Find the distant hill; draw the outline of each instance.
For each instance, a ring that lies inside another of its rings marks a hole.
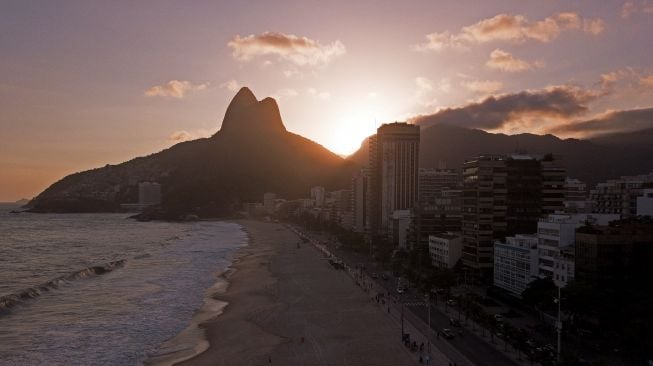
[[[421,129],[420,158],[420,167],[435,168],[442,162],[448,167],[459,169],[465,159],[481,154],[500,153],[508,153],[518,151],[526,151],[532,153],[552,153],[561,155],[569,176],[577,178],[592,184],[623,175],[646,173],[653,171],[653,158],[646,158],[653,156],[653,129],[636,133],[608,135],[603,137],[590,140],[564,139],[551,135],[520,134],[516,135],[494,134],[479,130],[440,124]],[[363,166],[368,162],[368,145],[366,140],[359,150],[347,159]]]
[[[264,192],[275,192],[279,197],[288,198],[306,197],[311,186],[318,185],[336,189],[347,185],[356,166],[318,144],[303,137],[287,131],[284,127],[276,101],[270,97],[259,101],[248,88],[242,88],[233,99],[227,109],[220,131],[211,137],[180,143],[158,153],[136,159],[114,166],[108,165],[104,167],[70,175],[55,183],[34,199],[29,205],[36,211],[76,212],[116,210],[120,203],[135,202],[137,198],[137,181],[156,181],[162,183],[163,197],[162,207],[172,215],[192,212],[204,216],[217,216],[229,214],[246,202],[261,202]]]

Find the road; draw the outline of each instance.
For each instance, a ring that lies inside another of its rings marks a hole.
[[[485,340],[464,327],[456,328],[450,325],[449,316],[432,305],[431,310],[431,326],[434,336],[439,329],[448,328],[461,333],[451,340],[440,338],[433,342],[444,347],[439,347],[445,354],[456,352],[447,347],[450,346],[459,352],[476,365],[481,366],[487,365],[498,366],[517,366],[517,363],[501,352],[496,349]],[[376,262],[367,255],[338,249],[336,245],[318,233],[310,233],[311,236],[319,238],[329,247],[330,251],[336,255],[351,267],[364,267],[360,270],[365,276],[367,281],[374,281],[380,292],[384,291],[393,296],[398,296],[396,291],[398,279],[386,272],[390,276],[387,280],[378,279],[374,280],[371,277],[372,273],[377,273],[379,277],[383,271]],[[404,317],[416,317],[425,324],[427,323],[427,311],[426,306],[407,306],[404,311]],[[411,289],[406,289],[405,293],[401,295],[401,300],[405,303],[413,303],[424,302],[424,295],[417,294]],[[495,341],[501,344],[502,340],[495,337]],[[459,315],[452,308],[451,314]]]

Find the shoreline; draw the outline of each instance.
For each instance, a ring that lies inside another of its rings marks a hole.
[[[250,245],[251,237],[246,227],[236,220],[225,220],[225,222],[236,223],[247,236],[247,243],[234,251],[232,258],[228,266],[220,272],[215,274],[216,281],[212,286],[205,290],[205,295],[203,303],[194,313],[188,326],[171,338],[160,344],[157,348],[157,353],[150,355],[143,361],[143,365],[150,366],[172,366],[191,359],[207,351],[210,347],[210,342],[206,334],[205,323],[215,319],[224,313],[229,303],[220,298],[228,291],[230,284],[229,279],[237,270],[236,265],[243,255],[242,251]]]
[[[414,364],[417,360],[400,345],[397,327],[367,294],[356,285],[345,272],[333,268],[324,258],[323,254],[310,244],[301,243],[299,237],[282,224],[247,220],[233,220],[247,231],[249,241],[248,245],[238,249],[226,278],[229,283],[227,290],[212,297],[227,304],[220,314],[199,324],[199,328],[203,330],[209,345],[204,352],[168,363],[178,365],[217,365],[268,364],[286,365],[329,364],[383,365]]]

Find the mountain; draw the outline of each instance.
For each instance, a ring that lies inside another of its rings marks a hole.
[[[285,129],[276,100],[267,97],[259,102],[249,88],[242,88],[229,104],[220,130],[212,137],[179,143],[158,153],[134,159],[115,166],[108,165],[104,167],[70,175],[55,183],[29,203],[34,211],[76,212],[117,210],[119,203],[137,202],[137,183],[141,181],[156,181],[162,184],[162,208],[172,216],[192,212],[206,217],[226,215],[241,207],[243,202],[261,202],[264,192],[273,192],[284,198],[306,197],[311,186],[321,185],[331,190],[347,186],[356,166],[314,142]]]
[[[641,174],[653,171],[653,159],[647,159],[653,152],[653,131],[648,131],[648,136],[641,133],[608,136],[591,140],[563,139],[550,135],[520,134],[516,135],[494,134],[480,130],[441,124],[422,128],[420,146],[420,166],[424,168],[436,168],[442,163],[451,168],[459,169],[465,159],[482,154],[497,154],[524,151],[531,153],[551,153],[561,155],[569,176],[577,178],[592,184],[623,175]],[[347,159],[363,166],[368,162],[368,145],[365,140],[359,150]]]

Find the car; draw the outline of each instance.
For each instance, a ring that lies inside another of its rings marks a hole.
[[[447,328],[445,328],[441,330],[440,333],[444,338],[448,339],[452,339],[455,337],[454,332]]]
[[[381,276],[381,278],[385,281],[389,280],[388,279],[388,277],[384,272]]]
[[[378,277],[377,273],[372,273],[371,276],[373,279],[377,279]]]
[[[500,322],[502,322],[504,318],[503,319],[503,315],[499,314],[494,314],[494,317],[495,321]]]
[[[450,300],[447,300],[447,304],[450,306],[454,306],[456,305],[456,301],[452,299],[448,299]]]
[[[450,318],[449,321],[452,326],[457,327],[461,327],[461,323],[458,319],[452,318]]]
[[[397,293],[401,294],[405,292],[405,289],[401,287],[398,287],[396,291],[397,291]]]

